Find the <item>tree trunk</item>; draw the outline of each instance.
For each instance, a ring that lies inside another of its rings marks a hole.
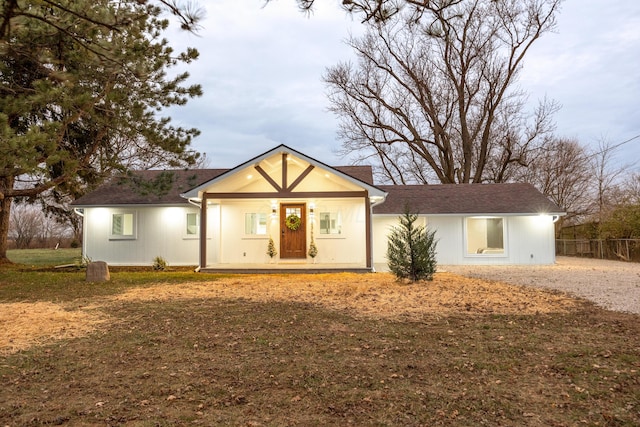
[[[5,195],[13,188],[13,177],[0,178],[0,264],[4,264],[11,263],[7,257],[8,241],[9,226],[12,198]]]

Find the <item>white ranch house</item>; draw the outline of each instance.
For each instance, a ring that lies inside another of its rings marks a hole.
[[[95,261],[106,261],[109,265],[150,266],[156,256],[161,256],[172,266],[194,266],[203,271],[262,271],[279,270],[332,271],[383,271],[387,269],[385,256],[388,234],[408,204],[410,212],[419,213],[421,223],[436,231],[438,264],[551,264],[555,263],[554,222],[563,212],[532,186],[525,184],[410,185],[404,186],[374,185],[371,166],[330,167],[282,144],[232,169],[173,170],[169,171],[139,171],[128,177],[116,178],[74,202],[73,206],[84,220],[83,255]],[[162,192],[149,191],[148,186],[135,184],[145,180],[161,183]],[[272,258],[266,255],[270,237],[278,254]],[[312,238],[319,251],[313,259],[308,254]]]

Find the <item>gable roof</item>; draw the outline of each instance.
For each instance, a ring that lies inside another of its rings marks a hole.
[[[151,205],[179,205],[189,203],[180,195],[229,171],[229,169],[201,169],[183,170],[149,170],[133,171],[130,176],[118,176],[111,179],[99,187],[74,201],[71,205],[76,207],[89,206]],[[373,175],[371,166],[338,166],[333,169],[366,183],[373,185]],[[162,191],[151,191],[146,183],[160,180],[164,178],[170,181],[171,186]]]
[[[412,212],[427,215],[468,214],[478,215],[489,214],[564,214],[562,210],[530,184],[505,183],[499,184],[398,185],[374,185],[372,169],[369,165],[332,167],[304,155],[283,144],[232,169],[156,170],[135,171],[126,176],[115,177],[93,191],[81,197],[71,204],[76,207],[91,206],[157,205],[183,205],[188,203],[187,197],[197,197],[198,193],[213,183],[241,169],[255,164],[277,153],[289,153],[298,157],[312,165],[327,170],[369,191],[370,194],[381,196],[384,202],[374,206],[373,213],[380,215],[390,214],[397,215],[402,214],[407,204]],[[149,185],[150,182],[156,182],[160,191]]]
[[[374,207],[373,214],[402,214],[407,203],[411,212],[427,215],[442,214],[473,214],[477,215],[488,214],[564,214],[561,209],[533,186],[529,184],[517,183],[503,183],[499,184],[454,184],[432,185],[382,185],[378,187],[388,193],[385,202]]]
[[[372,173],[369,177],[369,173],[363,174],[357,171],[356,167],[352,166],[337,168],[329,166],[323,163],[282,144],[274,148],[241,164],[206,182],[182,194],[186,198],[199,198],[201,192],[204,192],[210,186],[227,178],[233,174],[253,165],[256,165],[274,155],[281,153],[291,154],[296,157],[315,167],[331,172],[340,177],[354,184],[367,190],[371,196],[375,196],[383,198],[386,194],[373,184]],[[356,176],[343,172],[345,171],[356,172]],[[366,180],[360,179],[365,178]]]

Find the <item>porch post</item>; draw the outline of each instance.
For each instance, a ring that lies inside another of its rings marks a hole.
[[[371,213],[372,209],[368,192],[367,191],[364,198],[365,206],[365,217],[366,239],[366,267],[371,270],[372,264],[372,240],[371,242],[372,233],[371,226],[372,228]]]
[[[207,258],[206,254],[207,232],[207,213],[208,209],[207,204],[208,194],[205,192],[202,197],[201,203],[200,220],[200,261],[199,259],[200,268],[206,268],[206,262]]]

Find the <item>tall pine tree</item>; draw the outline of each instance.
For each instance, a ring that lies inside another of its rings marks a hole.
[[[183,53],[174,52],[162,35],[169,22],[161,17],[162,9],[151,2],[132,0],[113,1],[109,0],[7,0],[0,3],[0,263],[6,262],[8,224],[12,200],[16,198],[36,199],[44,194],[79,196],[86,188],[96,185],[114,171],[123,170],[132,165],[132,159],[161,159],[164,164],[186,165],[195,161],[197,154],[188,148],[191,140],[199,131],[171,126],[169,118],[160,116],[163,108],[186,103],[189,98],[201,94],[200,85],[184,86],[188,75],[184,73],[169,77],[169,68],[197,59],[198,52],[190,48]],[[190,21],[186,14],[180,22],[188,28]],[[169,7],[175,3],[158,0],[157,4]]]

